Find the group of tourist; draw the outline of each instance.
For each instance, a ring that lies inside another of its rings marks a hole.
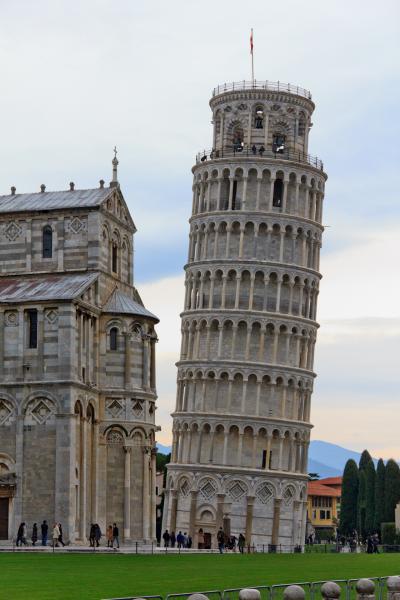
[[[241,532],[238,538],[234,535],[227,536],[221,526],[217,534],[218,548],[221,554],[226,550],[230,550],[236,553],[236,548],[238,548],[239,552],[243,554],[246,542],[245,537]]]
[[[65,546],[63,539],[63,531],[61,523],[53,523],[51,539],[53,547],[57,546]],[[19,526],[17,533],[16,544],[17,547],[26,546],[28,545],[28,528],[26,523],[22,522]],[[49,531],[49,526],[46,520],[44,520],[41,525],[41,546],[47,546]],[[32,529],[30,538],[32,542],[32,546],[35,546],[38,540],[38,528],[37,523],[33,523]]]
[[[221,554],[226,550],[236,551],[237,547],[240,553],[244,553],[245,543],[245,536],[240,532],[238,539],[235,535],[227,536],[221,527],[217,534],[218,548]],[[187,549],[192,548],[193,542],[192,537],[185,532],[180,531],[176,536],[174,531],[170,533],[168,529],[166,529],[162,536],[165,548],[172,547],[170,548]],[[205,535],[203,529],[200,527],[197,536],[198,549],[209,549],[212,547],[207,544]]]
[[[109,525],[106,532],[107,547],[116,549],[120,547],[119,536],[119,529],[116,523]],[[63,531],[61,523],[54,523],[51,532],[51,541],[53,547],[65,546],[63,539]],[[91,524],[90,528],[89,539],[90,547],[99,547],[102,535],[100,527],[97,523]],[[28,546],[28,528],[26,523],[22,522],[18,528],[16,539],[16,547]],[[48,546],[49,530],[49,525],[45,519],[40,526],[41,536],[41,546]],[[32,527],[30,538],[33,546],[35,546],[38,540],[38,526],[35,522]]]
[[[192,548],[193,542],[191,536],[187,534],[187,532],[182,533],[180,530],[177,535],[173,532],[169,533],[168,528],[163,535],[164,547],[167,548],[169,547],[173,548],[177,547],[179,549],[188,548],[188,549]]]

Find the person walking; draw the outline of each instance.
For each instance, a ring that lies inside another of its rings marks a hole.
[[[37,523],[34,523],[32,529],[32,533],[31,537],[32,541],[32,545],[35,546],[36,543],[38,538],[38,532]]]
[[[168,548],[170,540],[170,533],[169,535],[168,529],[166,529],[163,535],[164,545],[165,548]]]
[[[223,554],[224,550],[225,535],[223,530],[221,526],[218,531],[217,536],[218,546],[220,554]]]
[[[203,549],[204,547],[204,533],[202,528],[200,528],[198,534],[198,549]]]
[[[106,530],[107,547],[110,548],[114,547],[113,546],[113,526],[111,525],[109,525]]]
[[[101,530],[98,524],[93,525],[95,529],[94,534],[95,532],[95,538],[96,546],[99,547],[100,545],[101,537],[102,535]]]
[[[94,547],[95,545],[95,525],[92,523],[90,527],[89,538],[90,547]]]
[[[63,540],[63,532],[61,523],[58,523],[59,533],[60,531],[58,540],[60,544],[64,547],[65,547],[65,544]]]
[[[17,546],[27,545],[26,537],[26,533],[27,531],[25,522],[22,522],[19,527],[17,533],[16,546],[19,547]]]
[[[239,535],[238,542],[238,546],[240,553],[244,553],[245,542],[245,538],[243,534],[241,532]]]
[[[60,546],[59,545],[58,541],[59,541],[60,532],[59,527],[57,523],[54,523],[52,533],[53,548],[56,547]]]
[[[41,545],[43,546],[47,546],[48,532],[48,530],[49,528],[46,520],[44,520],[41,525]]]
[[[115,544],[117,544],[117,546],[118,550],[120,546],[119,541],[119,529],[115,522],[114,524],[113,522],[113,541],[112,545],[114,548],[115,550]]]

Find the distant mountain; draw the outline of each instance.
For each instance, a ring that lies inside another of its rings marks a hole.
[[[157,442],[157,448],[159,453],[162,454],[169,454],[171,451],[171,446],[165,446]]]
[[[354,459],[358,465],[362,453],[347,449],[335,444],[319,440],[313,440],[310,444],[308,466],[308,473],[318,473],[321,478],[340,476],[343,474],[344,466],[348,459]],[[159,453],[168,454],[171,452],[171,447],[157,443]],[[374,459],[375,465],[378,459]]]
[[[362,453],[347,449],[335,444],[318,440],[314,440],[310,442],[308,472],[318,473],[322,477],[341,476],[343,472],[347,460],[352,459],[358,464]],[[376,465],[378,459],[373,459]]]

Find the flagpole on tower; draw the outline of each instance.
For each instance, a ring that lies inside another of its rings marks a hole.
[[[253,34],[253,28],[251,28],[250,45],[251,60],[252,78],[252,84],[254,87],[254,53]]]

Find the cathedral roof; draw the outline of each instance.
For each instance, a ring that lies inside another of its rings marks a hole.
[[[95,281],[98,276],[98,273],[84,273],[86,274],[66,275],[47,275],[27,278],[23,277],[12,278],[4,277],[0,277],[0,303],[9,303],[27,301],[66,300],[72,299],[82,294],[88,286]]]
[[[114,188],[96,188],[94,189],[70,190],[34,193],[12,194],[0,196],[0,213],[5,213],[41,210],[51,210],[75,208],[90,208],[99,206],[110,194],[114,192]]]
[[[150,318],[159,321],[157,317],[143,306],[116,288],[113,292],[102,310],[106,313],[128,314],[142,316]]]

